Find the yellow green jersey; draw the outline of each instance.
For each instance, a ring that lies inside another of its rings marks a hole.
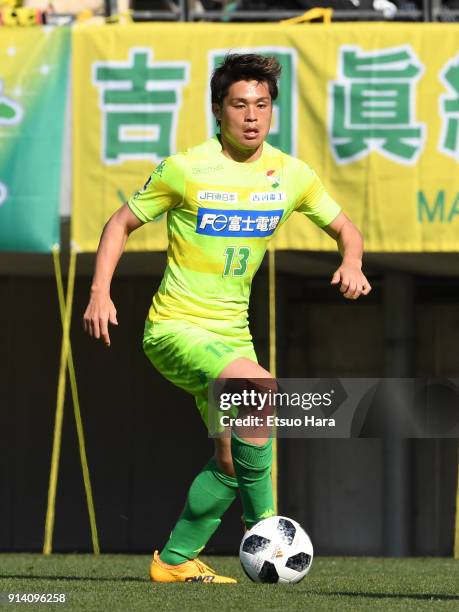
[[[256,161],[242,163],[231,160],[224,155],[218,137],[214,137],[195,147],[171,156],[158,165],[143,188],[131,197],[128,204],[133,213],[145,224],[166,211],[169,244],[165,274],[148,312],[150,321],[171,320],[184,320],[198,325],[208,330],[227,335],[248,335],[248,306],[252,280],[263,259],[269,240],[294,211],[302,213],[320,227],[326,226],[335,219],[341,208],[327,193],[318,177],[307,164],[282,152],[265,142],[261,156]]]

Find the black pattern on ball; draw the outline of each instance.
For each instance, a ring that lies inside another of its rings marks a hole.
[[[306,569],[309,565],[311,561],[311,556],[303,552],[301,552],[289,558],[286,563],[286,567],[287,567],[296,571],[301,572]]]
[[[254,554],[262,551],[266,549],[270,544],[270,540],[259,535],[254,534],[250,536],[245,540],[241,550],[250,554]]]
[[[293,523],[286,519],[280,518],[277,527],[277,529],[280,535],[281,540],[285,543],[289,545],[291,544],[294,538],[296,533],[296,529]]]
[[[279,576],[275,567],[271,562],[265,561],[259,573],[259,577],[262,583],[277,583],[279,579]]]

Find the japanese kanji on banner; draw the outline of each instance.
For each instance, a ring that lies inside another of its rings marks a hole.
[[[105,220],[137,189],[145,183],[155,166],[168,155],[199,143],[214,133],[215,126],[210,107],[209,76],[227,51],[275,54],[282,66],[279,98],[275,101],[270,142],[287,153],[300,157],[315,169],[331,194],[364,232],[367,251],[459,251],[459,24],[347,24],[330,25],[228,24],[134,24],[125,26],[75,28],[73,49],[74,187],[72,238],[76,247],[83,251],[95,251]],[[334,250],[333,241],[311,224],[293,215],[274,239],[278,249]],[[160,217],[131,236],[127,247],[134,250],[161,250],[167,247],[165,219]]]
[[[63,139],[64,115],[66,105],[70,34],[67,28],[0,28],[0,250],[39,252],[50,252],[54,244],[59,243],[60,211],[60,197]]]

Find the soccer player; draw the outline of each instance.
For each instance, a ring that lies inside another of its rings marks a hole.
[[[251,54],[229,54],[211,78],[212,109],[219,127],[218,135],[184,152],[173,155],[158,165],[142,189],[112,216],[104,228],[98,249],[89,302],[84,317],[84,327],[89,334],[110,346],[108,323],[117,325],[116,310],[110,296],[111,279],[130,233],[166,211],[169,241],[167,268],[159,289],[153,298],[146,322],[143,343],[145,353],[157,370],[175,384],[193,394],[204,422],[208,424],[208,386],[211,379],[271,379],[272,375],[258,364],[248,326],[247,312],[252,278],[262,261],[269,240],[294,211],[307,217],[336,240],[343,260],[331,279],[346,299],[355,299],[370,292],[371,286],[361,270],[363,245],[360,233],[325,190],[318,177],[308,165],[277,150],[265,141],[271,125],[272,105],[278,94],[279,65],[275,58]],[[196,557],[221,523],[221,518],[240,491],[245,525],[250,529],[257,521],[274,514],[271,478],[272,441],[268,435],[253,436],[235,428],[230,436],[215,439],[215,454],[191,484],[183,511],[163,550],[154,554],[150,569],[151,580],[161,582],[195,581],[233,584],[234,579],[218,575]]]

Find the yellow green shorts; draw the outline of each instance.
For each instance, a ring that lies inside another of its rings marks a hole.
[[[209,381],[218,378],[224,368],[236,359],[242,356],[258,363],[251,338],[249,334],[245,337],[234,337],[215,333],[189,322],[174,320],[164,320],[152,322],[147,319],[144,332],[143,345],[144,352],[157,370],[167,379],[177,386],[192,394],[195,398],[198,409],[207,427],[209,427],[208,394]]]

